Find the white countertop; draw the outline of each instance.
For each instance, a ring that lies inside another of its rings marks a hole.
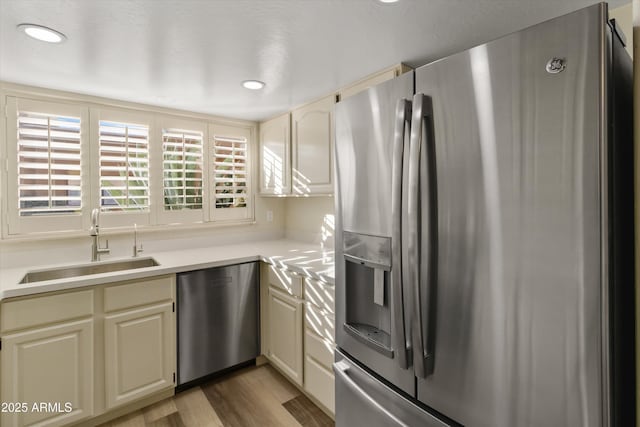
[[[25,284],[18,284],[27,272],[76,265],[91,264],[87,263],[74,264],[36,265],[28,267],[4,269],[0,272],[0,300],[8,298],[69,289],[120,281],[181,272],[253,261],[262,261],[294,271],[316,279],[333,283],[334,273],[334,262],[333,251],[324,250],[318,245],[287,240],[275,240],[183,250],[146,253],[141,258],[154,258],[159,264],[158,266],[44,281]],[[104,261],[115,261],[119,258],[108,258]]]

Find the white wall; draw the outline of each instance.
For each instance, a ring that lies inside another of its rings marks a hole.
[[[283,238],[317,244],[325,248],[333,248],[334,240],[334,197],[287,198],[287,199],[255,196],[255,225],[220,226],[190,229],[139,231],[138,242],[143,244],[145,250],[140,256],[151,255],[155,252],[162,251],[198,248],[251,241]],[[0,268],[28,267],[32,265],[67,263],[78,263],[90,261],[92,241],[88,233],[83,237],[17,241],[0,241]],[[130,232],[114,234],[107,231],[103,233],[102,239],[108,239],[111,253],[101,258],[105,260],[112,258],[131,257],[134,236]],[[273,221],[267,223],[267,211],[272,211]]]
[[[255,196],[255,223],[250,225],[220,226],[158,230],[139,230],[138,240],[144,247],[143,256],[162,251],[197,248],[252,241],[284,238],[304,242],[318,244],[324,248],[334,248],[334,197],[286,198],[288,199]],[[90,258],[92,241],[87,231],[86,236],[69,238],[53,238],[33,240],[13,241],[0,240],[0,268],[28,267],[34,265],[88,262]],[[108,239],[111,253],[101,258],[105,260],[132,256],[133,236],[131,232],[117,233],[107,231],[102,234],[102,241]],[[267,211],[271,211],[273,218],[272,222],[267,222]]]
[[[319,244],[325,247],[333,247],[334,225],[334,197],[310,197],[308,198],[294,198],[286,199],[285,204],[285,226],[284,233],[286,238],[289,239]]]
[[[270,239],[279,239],[284,237],[285,204],[284,200],[275,198],[264,198],[256,196],[255,203],[255,224],[246,225],[201,227],[190,229],[171,229],[147,231],[141,230],[138,235],[138,242],[143,244],[145,250],[140,256],[153,255],[153,252],[194,248],[202,248],[219,245]],[[87,230],[87,235],[83,237],[20,241],[0,241],[0,268],[29,267],[34,265],[90,262],[92,241]],[[131,256],[133,245],[133,234],[129,232],[116,234],[105,231],[101,240],[108,239],[111,253],[102,257],[103,260]],[[266,222],[267,210],[273,211],[273,222]]]

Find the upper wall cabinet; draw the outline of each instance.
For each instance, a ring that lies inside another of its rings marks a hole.
[[[335,100],[335,96],[331,95],[320,100],[292,111],[292,193],[296,195],[319,194],[333,194],[333,115]]]
[[[286,196],[325,195],[333,193],[333,112],[336,96],[331,95],[317,101],[298,108],[287,114],[275,118],[260,124],[260,192],[264,195]]]
[[[334,110],[336,99],[345,99],[359,92],[400,75],[412,69],[402,63],[366,77],[340,90],[337,97],[333,94],[260,124],[260,195],[288,196],[333,195],[334,139]]]
[[[291,134],[290,119],[290,114],[288,113],[260,124],[260,193],[274,195],[285,195],[291,193],[290,134]]]

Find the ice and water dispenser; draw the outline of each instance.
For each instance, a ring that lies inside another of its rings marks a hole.
[[[390,306],[391,262],[391,238],[359,234],[346,231],[343,234],[345,273],[346,314],[344,328],[347,333],[385,356],[392,358],[393,354],[391,338],[391,310]]]

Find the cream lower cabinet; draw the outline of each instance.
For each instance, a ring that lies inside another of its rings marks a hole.
[[[93,287],[89,289],[60,293],[53,295],[18,298],[5,301],[0,305],[0,332],[2,340],[0,355],[0,401],[4,405],[0,414],[0,426],[5,427],[40,426],[65,426],[78,422],[93,424],[92,416],[108,417],[111,409],[146,398],[150,399],[173,390],[176,359],[175,319],[175,276],[169,275]],[[23,402],[26,406],[15,407]]]
[[[270,265],[263,264],[261,274],[261,316],[262,352],[271,363],[325,409],[328,413],[333,414],[335,409],[334,380],[332,369],[335,345],[335,293],[333,285]]]
[[[268,291],[269,331],[269,337],[268,356],[272,363],[278,367],[293,381],[299,385],[303,384],[303,342],[302,332],[303,310],[303,301],[270,287]]]
[[[173,312],[171,303],[164,304],[130,310],[114,315],[110,315],[105,318],[105,366],[106,408],[110,409],[128,403],[157,391],[173,386],[174,359],[172,337],[172,326]]]
[[[140,281],[134,281],[105,288],[105,370],[106,408],[110,409],[126,404],[153,393],[173,386],[176,361],[175,322],[174,301],[175,289],[173,275]]]
[[[7,427],[36,425],[41,426],[60,426],[90,417],[93,413],[94,394],[93,389],[93,319],[86,319],[4,336],[3,340],[2,357],[2,405],[24,404],[20,412],[16,412],[16,406],[2,407],[2,425]]]
[[[61,426],[91,417],[94,413],[94,292],[89,290],[67,294],[21,299],[3,303],[0,309],[0,329],[2,333],[2,350],[0,354],[0,401],[3,405],[0,417],[0,425],[8,427],[29,426]]]

